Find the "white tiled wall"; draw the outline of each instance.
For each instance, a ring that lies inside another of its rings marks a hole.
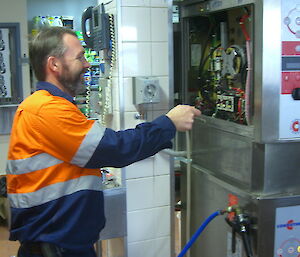
[[[158,208],[143,209],[129,212],[128,213],[127,221],[129,223],[127,224],[131,229],[131,233],[129,230],[128,237],[128,243],[136,243],[142,241],[149,240],[153,240],[160,237],[164,237],[169,236],[170,226],[169,218],[170,214],[170,207],[162,207]],[[135,253],[127,254],[131,257],[136,256]],[[148,249],[149,252],[153,249]]]
[[[152,240],[148,240],[132,243],[129,244],[128,248],[129,256],[128,254],[129,257],[131,253],[134,253],[136,257],[137,256],[149,257],[156,256],[169,256],[170,248],[169,242],[169,238],[167,237],[162,237]],[[153,249],[150,251],[145,251],[145,249]]]
[[[131,128],[144,121],[134,118],[138,108],[132,102],[132,84],[134,76],[152,76],[160,80],[160,103],[151,106],[146,119],[149,121],[168,111],[169,107],[169,102],[168,29],[168,0],[124,0],[116,1],[111,5],[116,8],[115,18],[118,22],[117,32],[118,62],[117,68],[118,72],[114,73],[119,78],[114,80],[113,91],[115,101],[114,108],[115,113],[121,115],[124,120],[122,129]],[[128,166],[123,170],[126,177],[127,197],[127,257],[144,257],[171,256],[171,214],[170,161],[169,156],[163,153],[159,153],[154,156]],[[115,127],[122,125],[114,116]],[[121,99],[116,95],[125,92]]]
[[[123,54],[123,62],[124,66],[123,68],[125,77],[143,76],[147,76],[152,75],[151,72],[152,63],[151,60],[152,56],[151,55],[151,50],[152,46],[150,42],[124,42],[122,46]]]
[[[134,114],[137,110],[135,105],[132,104],[132,77],[137,76],[152,76],[159,79],[161,90],[161,103],[152,105],[153,112],[148,112],[147,119],[151,120],[160,114],[168,111],[169,91],[168,43],[168,10],[166,1],[144,1],[122,0],[122,35],[123,65],[124,75],[123,84],[127,96],[124,103],[125,115],[125,127],[135,126],[139,121],[134,120]],[[163,257],[171,256],[171,243],[170,226],[171,222],[170,203],[170,158],[162,153],[159,153],[155,156],[131,165],[126,168],[127,204],[127,228],[128,256],[133,257],[145,256],[150,257],[165,256]]]
[[[150,40],[150,36],[151,36],[149,32],[151,27],[150,26],[150,8],[142,7],[123,7],[122,10],[122,27],[121,31],[122,35],[122,41],[134,41],[132,42],[141,41],[145,41],[149,42]],[[135,21],[139,21],[138,23]]]

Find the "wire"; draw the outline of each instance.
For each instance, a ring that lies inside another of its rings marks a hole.
[[[211,221],[217,216],[221,215],[224,213],[221,211],[216,211],[207,218],[198,229],[194,234],[187,244],[185,246],[182,251],[181,251],[177,257],[183,257],[196,240],[200,235],[206,227],[210,222]]]
[[[110,1],[106,3],[103,4],[106,5],[107,5],[113,2],[113,0]]]
[[[188,239],[191,233],[190,234],[191,215],[191,143],[189,130],[185,132],[186,136],[186,140],[187,162],[187,190],[186,195],[187,193],[186,208],[186,242],[188,242]],[[189,257],[189,253],[188,252],[188,257]]]

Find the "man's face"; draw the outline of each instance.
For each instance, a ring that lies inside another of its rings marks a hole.
[[[62,70],[58,77],[59,81],[72,96],[74,96],[79,93],[84,91],[85,88],[84,83],[84,76],[83,76],[86,71],[90,66],[90,65],[87,61],[84,56],[84,49],[81,45],[80,41],[74,36],[69,34],[65,34],[63,40],[64,38],[64,43],[67,49],[64,55],[61,59],[62,65]]]

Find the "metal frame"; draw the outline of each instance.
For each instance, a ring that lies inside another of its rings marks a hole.
[[[11,33],[12,32],[11,36],[13,40],[10,41],[15,45],[11,46],[11,55],[13,56],[11,59],[12,63],[10,67],[15,69],[11,69],[12,77],[12,94],[13,94],[10,101],[1,101],[1,98],[0,101],[0,108],[3,107],[10,107],[11,103],[12,105],[19,104],[23,99],[22,73],[21,60],[21,51],[20,30],[20,23],[0,23],[0,29],[9,29]]]
[[[188,52],[189,42],[189,18],[200,16],[233,8],[242,7],[249,4],[253,5],[254,15],[254,29],[252,34],[253,64],[253,124],[249,126],[241,125],[203,115],[195,120],[192,135],[192,157],[193,161],[191,174],[192,180],[190,185],[186,184],[187,168],[182,163],[182,205],[186,205],[185,189],[190,186],[193,193],[191,206],[192,210],[191,217],[191,231],[195,231],[203,220],[215,210],[225,207],[228,203],[227,194],[233,194],[239,197],[239,204],[258,221],[254,228],[255,256],[264,257],[274,255],[274,213],[277,207],[300,205],[300,198],[298,162],[300,153],[300,137],[287,140],[279,138],[280,114],[281,74],[282,70],[281,65],[282,56],[281,51],[281,18],[282,0],[210,0],[208,1],[193,1],[193,4],[185,4],[181,14],[184,19],[181,25],[182,33],[182,53],[183,58],[182,67],[183,72],[182,87],[182,95],[186,102],[188,85],[187,68],[190,62]],[[227,233],[231,231],[224,221],[216,221],[208,227],[205,233],[199,240],[198,244],[191,249],[191,256],[223,256],[228,248]],[[182,227],[185,228],[186,210],[182,212]],[[181,238],[185,239],[184,230]],[[218,247],[215,246],[218,241]]]

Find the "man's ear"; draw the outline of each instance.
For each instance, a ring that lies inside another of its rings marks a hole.
[[[53,72],[58,72],[60,71],[61,63],[59,59],[53,56],[49,56],[47,60],[47,65],[48,69],[52,71]]]

